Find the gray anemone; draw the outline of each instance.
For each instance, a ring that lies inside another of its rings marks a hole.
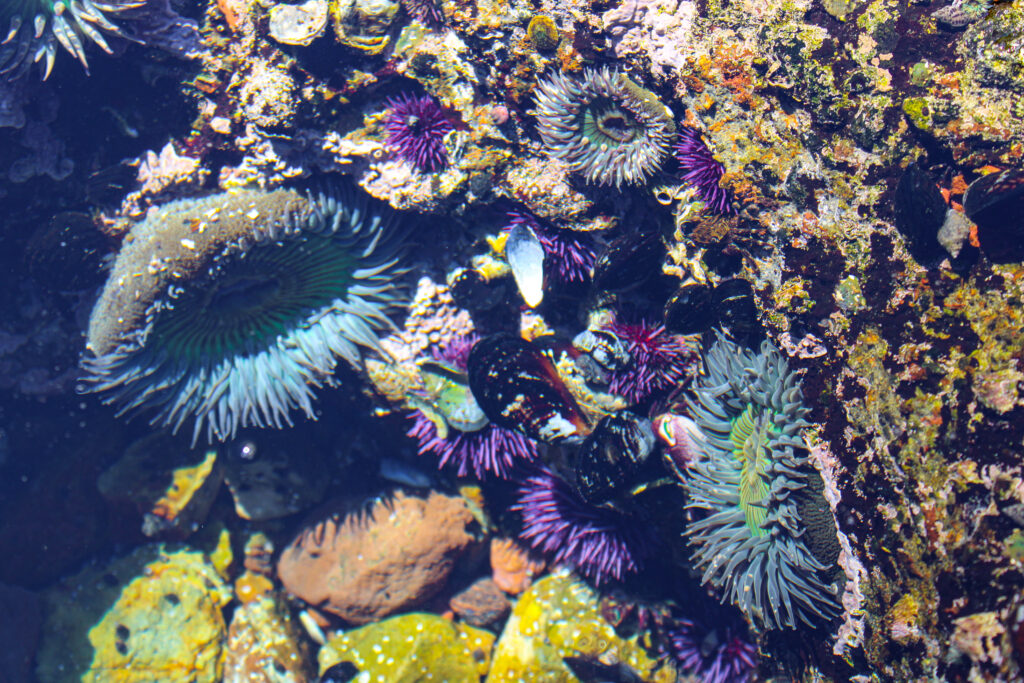
[[[605,185],[637,184],[643,182],[661,166],[676,131],[671,111],[649,91],[642,88],[624,75],[608,68],[586,70],[577,78],[559,72],[538,85],[535,96],[538,131],[549,153],[565,162],[576,172],[580,173],[590,182]]]
[[[194,441],[203,430],[210,441],[231,439],[239,427],[290,427],[292,411],[297,409],[312,419],[314,389],[332,383],[338,357],[360,368],[363,348],[383,353],[376,332],[394,327],[389,314],[402,303],[396,280],[406,271],[397,265],[394,214],[353,189],[306,193],[282,189],[269,192],[246,190],[172,202],[159,208],[129,232],[92,314],[87,337],[87,391],[99,393],[122,414],[153,412],[151,424],[176,430],[192,420]]]
[[[822,494],[822,479],[809,460],[802,433],[809,426],[799,384],[782,354],[766,340],[757,354],[720,336],[704,357],[705,372],[696,382],[688,404],[691,415],[702,435],[699,457],[688,465],[683,478],[689,497],[688,507],[706,511],[706,515],[687,528],[694,564],[703,571],[702,582],[716,587],[723,601],[730,601],[764,627],[773,629],[815,626],[840,614],[835,592],[824,580],[839,556],[834,519]]]

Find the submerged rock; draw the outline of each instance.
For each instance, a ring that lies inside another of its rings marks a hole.
[[[202,553],[186,549],[172,550],[150,545],[105,565],[90,566],[44,593],[45,614],[44,637],[37,660],[37,676],[42,683],[218,683],[222,678],[226,628],[221,609],[231,598],[230,590]]]

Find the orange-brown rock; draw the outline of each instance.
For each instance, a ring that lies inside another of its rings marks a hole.
[[[501,590],[514,595],[521,593],[529,587],[534,577],[538,576],[545,568],[544,560],[510,538],[492,538],[490,546],[490,559],[494,582]]]
[[[477,581],[467,588],[452,597],[449,603],[451,610],[467,623],[473,626],[485,628],[490,627],[499,629],[508,615],[511,607],[507,597],[491,578],[484,578]]]
[[[420,604],[441,590],[458,559],[476,540],[477,523],[463,499],[432,492],[425,499],[399,492],[354,511],[341,512],[339,505],[327,510],[305,526],[283,552],[278,564],[278,574],[286,589],[311,605],[353,624],[365,624]]]

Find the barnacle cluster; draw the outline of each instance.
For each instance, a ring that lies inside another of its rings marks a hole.
[[[688,408],[700,432],[702,453],[686,469],[684,481],[691,508],[704,511],[706,516],[688,525],[686,533],[703,580],[758,623],[769,629],[816,627],[840,614],[835,590],[826,580],[838,556],[834,520],[821,493],[821,477],[809,462],[803,433],[808,426],[799,383],[781,353],[766,340],[757,354],[721,336],[704,356],[705,373],[695,382]]]

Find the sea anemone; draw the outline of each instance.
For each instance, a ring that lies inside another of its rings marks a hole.
[[[695,358],[695,354],[682,337],[666,332],[663,326],[655,326],[642,322],[634,324],[617,321],[604,328],[623,342],[631,359],[625,366],[612,370],[609,374],[609,388],[611,392],[622,396],[634,405],[656,394],[677,387],[686,375]]]
[[[823,576],[835,567],[838,554],[835,523],[822,494],[821,477],[809,461],[802,434],[808,425],[800,387],[784,356],[766,340],[757,354],[721,336],[704,356],[705,373],[696,380],[688,404],[691,416],[703,435],[703,456],[688,464],[683,473],[689,508],[704,510],[706,515],[686,528],[696,568],[703,570],[702,583],[714,585],[723,601],[731,601],[755,621],[770,629],[797,628],[801,623],[814,627],[840,613],[834,589],[824,583]]]
[[[566,283],[589,281],[596,257],[592,242],[587,235],[568,230],[562,230],[543,224],[530,214],[520,211],[514,210],[508,212],[508,224],[505,230],[510,230],[517,225],[528,225],[537,236],[545,255],[546,272],[555,274],[559,281]]]
[[[612,580],[620,580],[641,570],[644,558],[649,556],[654,544],[645,525],[614,509],[589,505],[576,492],[570,484],[546,468],[539,468],[521,480],[517,502],[511,507],[522,514],[523,528],[519,536],[537,550],[553,555],[555,562],[568,564],[599,585]]]
[[[716,615],[714,620],[698,621],[686,618],[675,618],[671,627],[665,630],[663,637],[670,661],[684,674],[691,675],[706,683],[744,683],[750,679],[757,665],[757,647],[744,636],[742,626],[736,621]]]
[[[389,110],[384,122],[384,127],[388,146],[402,158],[410,162],[423,171],[432,172],[445,168],[448,163],[447,150],[444,143],[444,137],[455,128],[448,118],[444,108],[429,96],[414,96],[404,93],[397,97],[388,99],[386,103]]]
[[[537,445],[522,434],[488,423],[476,430],[468,431],[452,428],[444,438],[439,434],[437,425],[420,409],[409,415],[414,423],[407,434],[417,439],[418,451],[421,455],[429,452],[439,456],[439,466],[455,465],[458,476],[466,476],[471,473],[479,479],[484,479],[489,473],[505,480],[509,478],[517,464],[535,460],[537,456]],[[434,350],[435,357],[457,371],[465,372],[470,351],[478,339],[477,335],[465,335],[454,339],[449,345]]]
[[[35,63],[43,61],[43,78],[49,77],[59,46],[74,56],[88,70],[85,45],[91,41],[108,54],[112,53],[103,34],[124,37],[121,29],[112,22],[110,17],[124,11],[142,6],[146,0],[104,0],[94,3],[89,0],[67,2],[63,0],[5,0],[0,6],[0,26],[4,27],[3,40],[0,44],[0,77],[11,81],[21,76]]]
[[[676,130],[671,111],[651,93],[613,69],[586,69],[579,77],[572,77],[560,72],[539,84],[536,93],[536,114],[540,136],[550,155],[561,159],[590,182],[604,185],[638,184],[643,182],[659,168],[668,151]]]
[[[381,352],[376,331],[393,328],[389,315],[402,301],[396,279],[406,271],[397,265],[395,242],[401,236],[391,213],[355,189],[336,188],[306,192],[288,189],[271,191],[246,190],[172,202],[159,208],[131,230],[115,262],[101,296],[92,313],[88,329],[85,390],[98,393],[121,414],[152,411],[151,424],[176,430],[193,419],[193,441],[204,431],[210,441],[232,439],[239,427],[291,426],[293,408],[313,418],[313,389],[331,383],[339,356],[356,368],[362,364],[361,347]]]
[[[725,215],[735,213],[730,193],[719,185],[725,170],[725,166],[716,160],[697,129],[684,125],[679,132],[679,139],[673,148],[674,154],[680,166],[683,181],[692,186],[707,208],[715,213]]]

